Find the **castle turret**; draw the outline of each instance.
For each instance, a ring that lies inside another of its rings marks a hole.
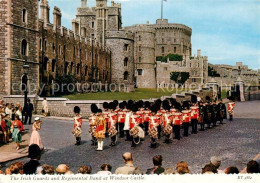
[[[41,18],[44,22],[44,26],[46,27],[48,25],[46,24],[50,22],[49,19],[49,14],[50,8],[47,0],[42,0],[40,7],[41,11]]]
[[[62,17],[61,10],[57,7],[55,5],[53,12],[53,22],[54,26],[61,26],[61,15]]]
[[[81,7],[83,8],[87,7],[87,0],[81,0]]]
[[[107,7],[107,0],[96,0],[96,7]]]

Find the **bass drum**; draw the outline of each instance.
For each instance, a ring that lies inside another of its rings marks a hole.
[[[145,135],[145,133],[143,129],[139,126],[137,126],[137,127],[139,131],[138,132],[138,136],[142,139],[144,139]]]

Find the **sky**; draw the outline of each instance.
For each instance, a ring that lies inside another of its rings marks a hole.
[[[168,0],[162,4],[164,4],[163,18],[169,19],[169,23],[178,23],[186,25],[192,28],[192,51],[193,55],[197,53],[197,49],[201,49],[202,56],[208,56],[209,63],[216,64],[224,64],[235,65],[236,62],[242,62],[250,68],[255,70],[260,69],[260,0]],[[161,18],[161,0],[114,0],[114,1],[122,4],[122,10],[123,26],[128,26],[136,24],[145,24],[148,20],[151,24],[156,22],[156,19]],[[52,21],[52,11],[54,6],[58,6],[62,12],[62,25],[70,29],[72,28],[71,20],[75,18],[76,8],[80,6],[82,0],[48,0],[51,8],[51,23]],[[88,0],[87,5],[90,7],[95,6],[95,0]],[[109,7],[112,0],[108,0]]]

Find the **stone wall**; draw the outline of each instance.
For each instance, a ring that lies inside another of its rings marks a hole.
[[[9,81],[7,72],[8,68],[7,52],[8,50],[8,25],[5,23],[7,23],[8,15],[8,2],[11,3],[8,1],[0,1],[0,87],[0,97],[1,99],[1,95],[5,95],[8,94],[7,87],[8,81]]]

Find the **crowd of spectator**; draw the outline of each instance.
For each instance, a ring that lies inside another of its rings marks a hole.
[[[71,172],[69,165],[63,164],[58,165],[55,170],[53,166],[45,164],[40,164],[39,159],[40,161],[41,155],[41,151],[38,145],[34,144],[29,147],[29,155],[30,161],[25,164],[19,161],[12,164],[3,171],[0,168],[0,174],[10,175],[15,174],[34,174],[47,175],[60,174],[93,174],[92,167],[89,165],[83,165],[79,167],[77,172]],[[144,171],[139,167],[134,166],[134,160],[131,152],[125,152],[122,156],[125,165],[121,167],[116,168],[115,171],[112,171],[112,166],[108,164],[101,165],[100,170],[95,174],[104,174],[108,175],[113,174],[123,174],[127,175],[131,174],[135,175],[152,174],[164,174],[168,175],[173,174],[191,174],[188,164],[184,161],[178,162],[175,169],[172,167],[164,167],[162,163],[163,163],[163,156],[159,155],[154,156],[152,160],[154,166]],[[247,163],[246,170],[239,171],[238,167],[230,166],[222,170],[220,169],[221,163],[221,158],[214,156],[210,158],[210,162],[203,167],[201,173],[204,174],[223,174],[256,173],[260,173],[259,159],[258,161],[252,160]]]

